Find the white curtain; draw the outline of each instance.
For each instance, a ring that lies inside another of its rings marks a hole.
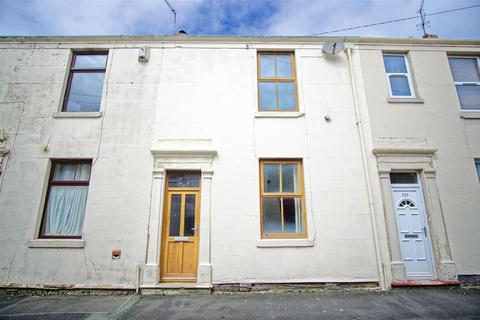
[[[82,231],[88,186],[51,186],[45,217],[43,235],[50,236],[81,236]]]

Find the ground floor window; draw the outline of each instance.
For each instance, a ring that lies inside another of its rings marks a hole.
[[[84,216],[91,169],[91,160],[53,160],[49,180],[40,233],[40,238],[81,238],[82,233]]]
[[[306,228],[304,198],[303,175],[302,164],[302,160],[269,160],[265,159],[260,161],[260,196],[261,230],[262,238],[306,238]]]

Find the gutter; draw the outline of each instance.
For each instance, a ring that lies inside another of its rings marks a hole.
[[[349,73],[353,99],[354,107],[355,122],[357,129],[361,149],[362,163],[364,171],[369,207],[370,218],[374,241],[375,252],[377,265],[377,269],[379,277],[379,283],[382,290],[387,290],[387,282],[386,280],[384,266],[381,260],[377,230],[375,218],[375,210],[370,177],[370,172],[369,172],[364,133],[362,123],[361,114],[358,105],[358,100],[355,80],[352,62],[351,51],[351,44],[347,44],[346,55],[348,63]]]

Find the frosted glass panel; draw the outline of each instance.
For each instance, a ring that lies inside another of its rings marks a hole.
[[[471,109],[480,109],[480,86],[474,85],[458,85],[456,86],[458,95],[462,109],[466,110]]]
[[[194,227],[195,229],[195,214],[196,200],[196,196],[192,194],[187,194],[185,197],[185,207],[184,228],[184,236],[194,236],[195,232]]]
[[[292,71],[291,56],[289,55],[277,55],[277,77],[286,78],[291,78],[292,76]]]
[[[60,181],[75,181],[76,164],[70,164],[66,163],[64,164],[60,163],[55,165],[55,170],[53,180]]]
[[[281,211],[280,198],[263,198],[262,201],[263,230],[267,233],[276,232],[282,232]]]
[[[298,192],[298,169],[297,171],[298,165],[296,164],[283,164],[282,167],[282,192],[286,193],[286,192],[290,193],[291,192]]]
[[[264,164],[264,192],[269,193],[276,192],[280,192],[280,164]]]
[[[200,183],[200,174],[192,173],[169,173],[168,176],[168,187],[173,188],[194,188],[199,187]]]
[[[389,76],[390,83],[392,92],[392,96],[411,96],[411,92],[409,87],[408,78],[405,76]]]
[[[295,88],[294,83],[286,82],[279,82],[278,85],[278,100],[279,109],[282,110],[295,110],[296,108],[295,97]]]
[[[405,64],[405,60],[403,56],[384,56],[384,60],[385,68],[387,73],[407,73],[406,65]]]
[[[480,81],[480,77],[476,58],[449,58],[449,63],[451,68],[454,81],[461,82],[476,82]]]
[[[180,195],[171,195],[170,219],[169,234],[169,236],[179,236],[180,234],[180,228],[181,200],[182,196]]]
[[[263,53],[260,57],[260,76],[263,77],[275,77],[275,56],[273,55],[263,55]]]
[[[275,110],[276,108],[276,83],[272,82],[259,82],[259,95],[260,110]]]

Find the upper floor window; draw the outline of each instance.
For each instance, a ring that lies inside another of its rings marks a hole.
[[[259,111],[298,111],[297,100],[296,79],[295,75],[294,56],[293,52],[258,52],[258,91]]]
[[[306,230],[303,183],[302,162],[298,160],[261,160],[260,165],[260,180],[261,188],[260,192],[261,220],[261,228],[262,238],[306,238]]]
[[[90,177],[91,165],[91,160],[53,160],[51,169],[43,215],[40,233],[40,238],[81,238],[83,228],[83,224],[86,201]]]
[[[475,160],[475,164],[477,173],[477,175],[480,182],[480,159],[476,159],[478,160]]]
[[[108,52],[75,52],[73,56],[62,111],[71,112],[99,112],[100,106],[103,88],[107,59]]]
[[[411,75],[406,57],[406,55],[402,54],[383,54],[383,58],[386,72],[388,80],[389,88],[391,97],[406,98],[411,98],[415,97]]]
[[[448,58],[458,96],[462,110],[470,110],[476,111],[480,110],[480,58],[476,57],[450,57]]]

